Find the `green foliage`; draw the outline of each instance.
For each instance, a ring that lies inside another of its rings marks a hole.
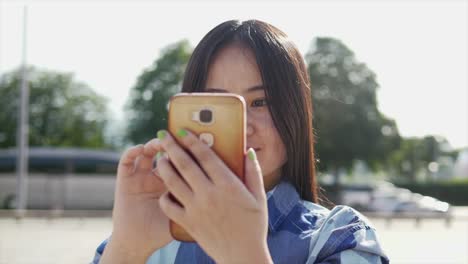
[[[412,182],[417,181],[416,176],[418,171],[427,170],[429,162],[437,161],[440,156],[445,155],[455,158],[455,154],[446,148],[447,140],[441,137],[427,136],[423,138],[417,138],[415,137],[402,139],[401,146],[398,150],[391,153],[390,158],[390,163],[399,175]]]
[[[84,84],[74,81],[72,74],[39,70],[30,66],[28,70],[28,81],[30,92],[29,103],[29,146],[68,146],[94,148],[106,147],[103,130],[106,124],[106,99],[98,95]],[[20,96],[21,70],[16,70],[2,76],[0,84],[0,147],[3,148],[16,146],[17,116]]]
[[[387,154],[399,147],[400,139],[397,127],[394,121],[387,118],[377,109],[376,91],[378,87],[375,74],[363,63],[358,62],[353,52],[338,40],[331,38],[316,38],[314,50],[305,55],[312,85],[312,96],[314,116],[314,125],[316,136],[316,149],[319,161],[319,170],[335,170],[340,167],[350,169],[354,160],[359,159],[365,161],[371,168],[375,169],[380,165],[386,164]]]
[[[441,184],[456,185],[468,185],[468,178],[454,178],[446,181],[442,181]]]
[[[134,143],[141,143],[155,137],[156,132],[161,129],[167,128],[167,105],[170,97],[180,91],[181,86],[185,69],[191,54],[191,49],[188,42],[184,40],[171,45],[164,50],[156,61],[140,75],[135,86],[131,89],[131,95],[127,105],[128,123],[127,138]]]

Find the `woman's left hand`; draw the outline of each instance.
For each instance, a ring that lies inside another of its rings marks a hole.
[[[176,142],[170,133],[163,131],[158,133],[160,141],[169,158],[163,157],[158,160],[157,170],[160,177],[168,188],[168,192],[172,193],[182,205],[182,207],[170,199],[168,193],[164,194],[159,201],[162,209],[168,217],[183,227],[214,260],[219,263],[272,263],[266,240],[267,236],[268,221],[267,206],[262,174],[254,150],[250,149],[244,157],[245,161],[245,186],[240,180],[215,153],[211,148],[201,141],[194,134],[182,129],[176,136],[181,139],[181,146]]]

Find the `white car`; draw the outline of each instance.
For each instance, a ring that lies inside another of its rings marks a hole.
[[[384,185],[379,186],[373,191],[371,200],[368,207],[370,211],[381,212],[406,213],[413,214],[430,215],[444,213],[448,213],[450,208],[450,204],[438,200],[429,196],[424,196],[420,194],[411,192],[410,190],[396,187],[391,184],[387,183]]]

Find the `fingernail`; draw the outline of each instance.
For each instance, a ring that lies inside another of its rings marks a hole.
[[[158,160],[161,158],[164,153],[164,152],[161,151],[157,153],[156,158]]]
[[[248,156],[250,160],[255,161],[256,159],[256,154],[254,150],[255,149],[250,148],[248,151]]]
[[[178,129],[177,135],[180,137],[184,137],[188,134],[186,130],[182,129],[180,129],[179,131]]]
[[[166,136],[166,131],[162,130],[161,130],[157,132],[157,136],[159,140],[163,140]]]

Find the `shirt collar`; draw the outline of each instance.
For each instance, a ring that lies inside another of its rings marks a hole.
[[[299,201],[300,198],[296,190],[289,182],[281,181],[277,186],[267,193],[268,201],[269,231],[274,233]]]

